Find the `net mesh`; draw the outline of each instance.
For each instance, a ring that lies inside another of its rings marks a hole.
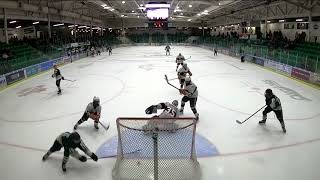
[[[201,175],[199,163],[198,163],[195,150],[195,142],[196,122],[194,118],[176,118],[172,119],[164,118],[117,118],[118,138],[118,145],[117,160],[112,173],[113,179],[118,180],[191,180],[199,180]]]

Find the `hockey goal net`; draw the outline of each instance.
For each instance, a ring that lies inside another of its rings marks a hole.
[[[196,157],[195,146],[196,120],[193,118],[176,118],[172,119],[164,118],[117,118],[118,141],[117,158],[112,174],[114,180],[196,180],[200,179],[201,173],[199,164]]]

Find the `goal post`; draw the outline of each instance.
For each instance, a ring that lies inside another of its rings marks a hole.
[[[117,119],[118,142],[117,159],[112,172],[113,180],[187,180],[197,180],[201,178],[200,166],[197,160],[195,149],[196,120],[193,118],[160,118],[156,117],[150,118],[141,118],[123,117]]]

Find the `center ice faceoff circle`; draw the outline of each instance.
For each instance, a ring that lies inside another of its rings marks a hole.
[[[63,97],[56,94],[56,87],[52,86],[52,82],[48,80],[45,84],[37,85],[39,84],[26,83],[17,87],[6,96],[1,96],[0,99],[4,101],[11,101],[6,106],[2,108],[2,112],[8,112],[16,107],[21,107],[15,110],[15,114],[1,113],[0,120],[8,122],[36,122],[54,120],[65,117],[82,114],[87,104],[91,101],[94,96],[99,96],[101,100],[101,104],[104,104],[119,96],[123,91],[125,87],[125,83],[120,79],[112,75],[94,74],[88,74],[80,78],[82,79],[74,82],[64,82],[62,91],[63,93]],[[36,91],[32,93],[25,93],[21,95],[27,89],[38,89],[39,85],[44,91]],[[83,96],[83,91],[87,94],[85,98]],[[99,87],[98,87],[94,84],[99,84]],[[109,85],[112,84],[112,89]],[[27,111],[30,113],[25,113]]]

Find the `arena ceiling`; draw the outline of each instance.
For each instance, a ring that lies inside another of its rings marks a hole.
[[[310,11],[315,6],[320,6],[320,0],[0,0],[0,8],[7,8],[7,16],[13,16],[14,18],[35,19],[45,20],[49,11],[52,20],[59,21],[64,21],[69,23],[82,22],[88,24],[92,23],[96,25],[103,25],[109,19],[115,19],[120,20],[125,17],[128,20],[133,19],[142,21],[146,19],[146,13],[143,8],[150,2],[165,2],[171,5],[169,12],[170,21],[199,23],[203,22],[208,23],[225,23],[227,18],[237,21],[246,20],[258,15],[260,19],[264,16],[269,16],[266,8],[270,8],[269,14],[276,16],[287,16],[291,14],[298,14]]]

